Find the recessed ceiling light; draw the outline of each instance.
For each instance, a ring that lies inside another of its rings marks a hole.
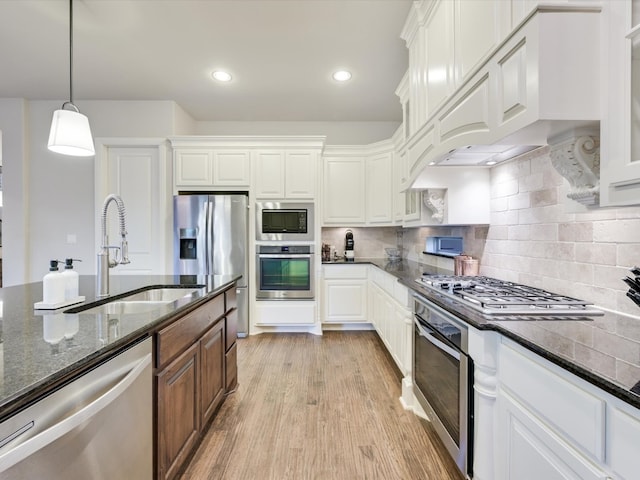
[[[492,160],[491,161],[487,161],[486,164],[487,165],[491,166],[496,164],[497,162]]]
[[[337,71],[332,75],[333,79],[339,82],[343,82],[347,81],[352,78],[350,77],[352,76],[350,72],[343,70],[339,71]]]
[[[227,82],[231,81],[232,77],[228,72],[220,70],[219,70],[212,72],[212,77],[216,80],[220,81],[221,82]]]

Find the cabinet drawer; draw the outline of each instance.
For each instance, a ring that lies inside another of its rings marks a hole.
[[[351,264],[353,265],[324,265],[324,279],[366,279],[367,275],[368,265],[364,264],[358,265]]]
[[[555,431],[569,439],[571,443],[579,446],[599,461],[604,461],[604,450],[605,402],[585,389],[581,388],[578,382],[571,381],[568,374],[561,376],[550,363],[549,368],[541,361],[532,359],[524,352],[519,352],[503,341],[500,347],[499,362],[501,389],[505,389],[530,409]]]
[[[201,307],[186,315],[180,318],[165,328],[159,331],[157,335],[157,367],[160,368],[190,345],[194,343],[206,329],[224,314],[224,295],[219,295]]]
[[[237,308],[237,297],[236,288],[235,286],[230,289],[228,289],[225,293],[225,311],[227,312],[232,309]]]

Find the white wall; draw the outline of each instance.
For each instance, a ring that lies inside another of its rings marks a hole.
[[[28,103],[20,99],[0,99],[0,129],[3,133],[2,138],[3,180],[3,221],[2,225],[3,259],[3,282],[5,286],[25,283],[27,279],[28,262],[29,258],[27,253],[28,223],[29,209],[27,181],[28,169],[28,150],[26,130],[29,114]]]
[[[5,285],[37,281],[46,273],[49,259],[69,257],[80,258],[83,262],[77,265],[80,274],[91,274],[95,272],[95,255],[97,247],[94,231],[94,224],[101,206],[94,205],[94,160],[69,157],[52,153],[46,149],[52,113],[61,106],[62,101],[29,101],[0,99],[0,127],[3,131],[5,202],[3,228]],[[182,115],[179,123],[175,121],[174,101],[79,101],[76,106],[89,117],[93,135],[97,138],[124,137],[163,137],[174,135],[175,124],[187,125],[188,119]],[[77,244],[67,244],[67,235],[75,235]]]
[[[326,145],[366,145],[391,138],[399,126],[400,122],[288,122],[270,121],[252,122],[230,121],[228,122],[197,122],[197,129],[196,134],[201,135],[321,135],[327,137]]]

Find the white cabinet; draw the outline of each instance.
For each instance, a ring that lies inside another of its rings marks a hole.
[[[210,186],[213,184],[212,161],[212,151],[208,149],[196,149],[192,150],[180,151],[178,150],[174,151],[174,165],[175,184],[181,186]]]
[[[323,170],[323,225],[351,225],[364,224],[366,220],[365,207],[365,178],[366,164],[364,156],[354,157],[333,157],[324,159]]]
[[[393,157],[391,153],[384,153],[368,158],[366,164],[366,182],[367,200],[366,204],[367,216],[367,223],[372,224],[389,223],[393,221],[393,211],[394,197],[392,194],[393,183],[392,164]]]
[[[395,225],[394,206],[396,192],[399,191],[399,184],[395,183],[395,170],[402,166],[394,164],[393,142],[389,140],[365,146],[329,147],[325,148],[323,160],[323,188],[322,192],[323,212],[323,225],[330,226],[342,225],[347,226],[363,225],[372,226]]]
[[[528,411],[522,404],[507,394],[502,394],[497,401],[499,431],[497,437],[502,444],[497,477],[503,479],[534,480],[603,480],[608,477],[603,470],[560,438],[556,433]]]
[[[170,189],[169,182],[166,141],[162,139],[101,139],[96,141],[95,194],[96,211],[101,211],[104,200],[108,194],[114,193],[122,197],[126,210],[126,224],[130,263],[113,269],[112,274],[126,273],[133,274],[164,274],[170,272],[171,240],[171,226],[167,220],[171,218]],[[112,213],[108,218],[108,234],[112,244],[118,244],[119,228],[116,215]],[[95,227],[96,239],[101,239],[101,223],[99,215]]]
[[[212,148],[176,148],[174,152],[174,183],[176,188],[187,187],[223,188],[228,187],[249,187],[250,181],[251,152],[247,150],[219,150]]]
[[[325,265],[323,267],[323,323],[364,323],[369,322],[367,315],[367,273],[368,265]]]
[[[606,52],[603,68],[606,73],[606,81],[600,93],[607,97],[606,110],[601,123],[601,162],[600,166],[601,186],[600,204],[604,206],[640,204],[640,106],[637,100],[640,94],[640,1],[634,0],[606,2],[603,6],[608,23],[608,36],[605,40]]]
[[[315,199],[317,176],[317,152],[313,151],[256,151],[256,176],[255,181],[257,199],[284,199]]]
[[[640,439],[640,411],[508,339],[503,337],[496,343],[497,357],[495,410],[493,414],[495,430],[492,455],[477,459],[485,469],[488,462],[495,461],[493,477],[497,480],[524,479],[601,479],[634,480],[640,468],[640,459],[636,452]],[[476,401],[484,390],[476,385]],[[484,355],[495,356],[491,350],[485,348]],[[480,424],[484,420],[476,415],[476,422]],[[476,381],[483,375],[476,371]]]
[[[413,316],[409,290],[397,282],[397,278],[373,265],[370,269],[369,303],[371,321],[390,354],[403,375],[408,376],[411,370],[413,327]]]
[[[567,8],[563,5],[535,8],[538,2],[490,0],[425,0],[414,3],[402,35],[409,48],[409,105],[411,109],[411,135],[407,141],[408,183],[413,183],[423,170],[434,162],[445,162],[451,150],[476,145],[546,145],[550,138],[571,129],[595,126],[601,117],[599,97],[600,77],[593,74],[587,52],[600,52],[600,16],[597,8]],[[516,25],[516,17],[524,22]],[[621,69],[608,69],[617,73]]]
[[[250,184],[251,151],[247,150],[219,150],[217,149],[213,151],[213,185],[217,187],[248,187]]]

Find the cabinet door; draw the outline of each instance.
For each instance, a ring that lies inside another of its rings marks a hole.
[[[426,77],[427,89],[427,117],[431,116],[438,107],[442,105],[447,98],[453,91],[453,65],[454,53],[453,49],[454,39],[454,25],[453,17],[454,3],[449,1],[439,1],[430,14],[426,27],[426,53],[427,73]]]
[[[392,155],[389,153],[380,155],[367,159],[367,174],[366,178],[367,202],[366,206],[367,212],[367,222],[373,224],[389,224],[392,220],[392,209],[393,205],[392,188],[392,167],[391,163]]]
[[[213,153],[213,182],[215,186],[244,186],[248,187],[250,184],[250,151],[222,150],[215,150]]]
[[[285,170],[284,153],[277,151],[258,151],[256,154],[255,174],[256,198],[271,198],[280,199],[285,197]]]
[[[367,322],[367,280],[325,280],[325,306],[326,318],[323,320],[328,323],[338,323]]]
[[[225,388],[225,347],[224,328],[225,322],[221,320],[217,323],[204,335],[200,341],[201,375],[200,394],[201,400],[201,425],[205,425],[222,401]]]
[[[601,122],[602,149],[600,170],[601,184],[601,206],[626,205],[640,205],[640,106],[637,100],[640,94],[640,1],[607,1],[608,19],[607,55],[603,66],[607,74],[606,85],[607,111]]]
[[[285,198],[314,198],[316,192],[317,170],[317,152],[286,152],[285,183]]]
[[[107,195],[113,192],[121,197],[126,207],[126,225],[128,234],[129,256],[131,263],[119,266],[112,273],[165,274],[168,266],[166,254],[170,240],[170,233],[164,221],[170,214],[169,189],[166,169],[167,163],[163,145],[119,147],[107,145],[106,165],[102,159],[96,165],[97,175],[103,178],[96,178],[96,202],[100,209]],[[118,244],[120,230],[117,215],[109,215],[108,233],[113,245]],[[101,221],[97,216],[96,231],[97,238],[101,238]]]
[[[174,477],[189,454],[198,437],[200,427],[199,402],[199,344],[196,343],[158,374],[156,378],[157,384],[157,440],[158,444],[157,463],[158,478],[169,479]]]
[[[333,158],[325,159],[324,168],[324,192],[323,199],[324,223],[329,225],[334,224],[342,224],[351,225],[365,223],[365,159],[361,157],[354,158]]]
[[[191,149],[187,150],[174,150],[174,159],[175,165],[174,170],[176,186],[211,186],[213,182],[212,163],[212,151],[207,149]]]
[[[563,441],[539,419],[516,400],[501,391],[497,401],[497,418],[498,432],[496,444],[498,452],[495,456],[497,460],[496,479],[540,480],[601,480],[607,478],[606,473],[600,468]]]

